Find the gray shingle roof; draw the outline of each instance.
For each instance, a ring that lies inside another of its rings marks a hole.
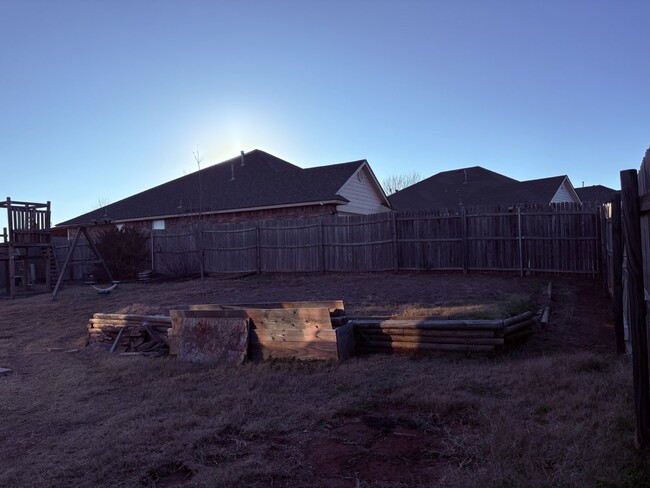
[[[254,150],[245,154],[243,166],[240,157],[234,158],[168,182],[106,206],[58,224],[62,226],[85,225],[108,218],[114,221],[149,219],[195,213],[202,212],[221,212],[231,210],[312,203],[335,200],[344,203],[348,201],[336,193],[358,168],[367,161],[363,160],[346,163],[303,169],[260,150]]]
[[[593,185],[585,187],[575,188],[575,190],[582,202],[601,203],[609,203],[613,194],[620,191],[601,185]]]
[[[388,197],[393,208],[397,210],[407,209],[456,208],[460,206],[477,206],[510,205],[529,203],[549,203],[566,177],[565,175],[521,182],[498,173],[486,169],[478,166],[438,173]]]

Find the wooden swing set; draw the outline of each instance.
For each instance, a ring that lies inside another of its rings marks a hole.
[[[7,208],[7,225],[0,236],[0,264],[4,264],[4,277],[6,292],[11,298],[15,298],[19,292],[28,293],[34,290],[36,282],[40,280],[45,282],[46,293],[52,291],[52,299],[54,300],[63,283],[63,277],[67,267],[73,262],[72,257],[81,235],[84,235],[96,258],[92,260],[82,260],[84,264],[101,264],[112,282],[112,276],[94,242],[84,227],[78,228],[63,265],[60,270],[52,237],[51,216],[51,202],[42,203],[14,201],[7,197],[6,201],[0,202],[0,208]]]

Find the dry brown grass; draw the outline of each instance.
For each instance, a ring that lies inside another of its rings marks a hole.
[[[538,280],[486,277],[438,276],[436,275],[315,276],[253,277],[237,280],[209,279],[206,296],[200,293],[198,282],[122,286],[117,292],[103,298],[84,288],[66,288],[54,304],[45,296],[0,302],[0,367],[11,367],[15,373],[0,378],[0,486],[102,487],[325,486],[340,487],[471,486],[506,487],[594,486],[602,488],[648,486],[647,458],[632,447],[631,368],[627,361],[608,352],[614,347],[594,334],[579,341],[573,331],[583,300],[600,315],[607,306],[594,304],[596,286],[586,282],[557,282],[552,326],[521,348],[496,357],[441,355],[420,358],[377,356],[356,358],[344,363],[275,361],[234,368],[188,364],[168,359],[121,357],[83,349],[79,353],[47,352],[48,348],[66,349],[83,346],[86,321],[92,312],[159,312],[191,303],[343,298],[353,312],[360,314],[462,306],[463,292],[472,305],[506,303],[526,290],[534,303],[543,284]]]

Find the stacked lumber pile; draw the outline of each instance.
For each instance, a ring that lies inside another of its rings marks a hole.
[[[189,313],[200,313],[205,321],[216,321],[231,319],[246,320],[249,327],[247,357],[252,360],[261,360],[277,358],[345,360],[354,354],[354,332],[351,324],[346,324],[343,301],[339,300],[319,302],[294,302],[222,305],[218,304],[196,305],[191,306],[189,311],[171,311],[172,327],[168,332],[171,355],[183,350],[185,341],[185,323],[200,316]]]
[[[505,320],[437,320],[426,318],[418,319],[382,318],[351,318],[350,323],[354,325],[357,348],[358,352],[400,352],[407,353],[428,351],[494,352],[513,345],[531,335],[534,322],[533,313],[527,312]]]
[[[95,313],[88,323],[88,346],[93,348],[104,349],[114,352],[147,355],[162,355],[168,352],[167,331],[171,324],[170,316],[125,314],[111,314]]]

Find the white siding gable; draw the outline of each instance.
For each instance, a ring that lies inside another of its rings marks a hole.
[[[343,185],[339,190],[337,194],[349,200],[348,204],[337,206],[337,210],[342,213],[355,214],[371,214],[390,211],[385,205],[386,201],[380,190],[377,187],[376,181],[374,176],[368,168],[366,164],[363,164],[356,173],[351,176]]]
[[[565,179],[553,197],[550,203],[562,203],[566,202],[573,203],[580,203],[575,192],[568,181]]]

